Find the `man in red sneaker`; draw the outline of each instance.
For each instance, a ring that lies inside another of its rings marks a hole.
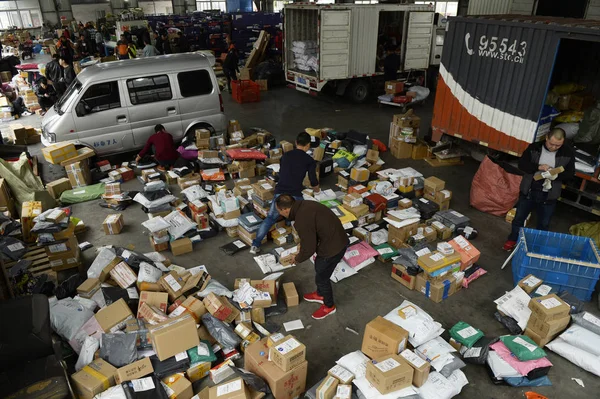
[[[281,215],[295,222],[294,226],[300,238],[300,249],[294,260],[294,264],[300,263],[308,259],[316,252],[315,267],[315,279],[317,290],[303,296],[305,301],[319,303],[323,305],[311,316],[315,319],[320,320],[334,313],[336,309],[333,298],[333,292],[330,278],[337,265],[344,256],[349,241],[342,224],[338,217],[327,206],[315,201],[295,200],[293,196],[284,193],[276,199],[276,208]]]
[[[550,221],[562,189],[563,182],[572,178],[575,172],[573,151],[569,146],[564,144],[565,140],[565,131],[559,128],[555,128],[549,132],[545,141],[531,144],[524,152],[519,160],[518,167],[524,174],[520,187],[520,196],[516,208],[516,214],[512,222],[512,230],[503,247],[505,251],[512,251],[516,246],[519,232],[532,210],[537,209],[537,230],[548,230]],[[549,170],[563,166],[564,172],[552,175]]]

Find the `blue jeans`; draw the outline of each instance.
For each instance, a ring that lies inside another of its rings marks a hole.
[[[508,238],[511,241],[517,241],[519,230],[523,227],[526,220],[534,208],[535,208],[537,215],[537,225],[536,229],[541,230],[548,230],[551,218],[556,205],[556,200],[547,200],[548,193],[547,192],[531,190],[527,195],[521,194],[516,207],[516,214],[512,223],[512,230]]]
[[[271,228],[277,221],[280,215],[276,208],[276,199],[282,194],[276,194],[273,199],[271,205],[269,212],[267,216],[263,221],[258,230],[256,238],[252,241],[252,246],[260,247],[261,243],[264,238],[268,233]],[[299,196],[292,196],[297,200],[303,200],[303,197]]]

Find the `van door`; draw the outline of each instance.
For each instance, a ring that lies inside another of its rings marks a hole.
[[[420,69],[424,69],[428,68],[429,64],[432,42],[434,33],[433,28],[434,12],[418,12],[410,12],[408,24],[404,70]]]
[[[80,141],[93,147],[98,154],[106,154],[120,152],[132,149],[133,143],[127,107],[123,106],[125,100],[118,80],[95,83],[85,89],[83,94],[77,103],[73,115],[77,134]]]
[[[198,69],[196,70],[177,72],[177,78],[179,93],[179,106],[184,134],[187,129],[199,121],[206,122],[213,126],[217,132],[220,130],[223,124],[222,119],[224,119],[221,108],[221,104],[216,84],[213,80],[209,71],[205,69]]]
[[[349,64],[351,11],[347,10],[326,11],[321,11],[320,31],[320,79],[342,79],[348,77]]]
[[[149,76],[129,78],[124,79],[128,98],[127,100],[131,122],[131,127],[136,148],[144,146],[149,137],[153,134],[155,125],[161,124],[165,127],[166,131],[172,134],[174,138],[180,136],[182,129],[179,111],[179,105],[175,97],[172,87],[171,78],[166,74],[159,74]]]

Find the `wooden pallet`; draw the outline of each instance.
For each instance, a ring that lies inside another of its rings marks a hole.
[[[432,158],[425,158],[424,161],[427,162],[430,166],[435,167],[443,167],[448,166],[463,165],[464,163],[460,157],[457,161],[454,157],[452,160],[444,161],[436,158],[430,159]]]
[[[20,259],[30,260],[32,263],[28,269],[34,276],[47,275],[49,281],[51,281],[58,285],[58,276],[57,271],[51,269],[52,268],[44,247],[39,247],[35,244],[29,246],[29,251]],[[10,262],[5,262],[4,267],[6,272],[6,276],[8,277],[10,268],[17,264],[17,261],[12,261]]]

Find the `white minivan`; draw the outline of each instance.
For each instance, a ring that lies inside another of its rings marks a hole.
[[[218,84],[209,56],[199,53],[186,53],[102,63],[85,68],[71,84],[61,99],[47,112],[42,121],[43,145],[48,146],[58,142],[71,142],[77,145],[92,148],[98,155],[107,155],[135,150],[144,146],[147,140],[153,134],[155,124],[162,124],[178,143],[186,134],[192,134],[196,128],[208,128],[215,136],[226,132],[227,121]]]

